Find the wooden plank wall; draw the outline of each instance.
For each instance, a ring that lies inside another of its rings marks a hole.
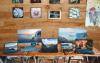
[[[1,45],[8,41],[16,41],[17,39],[17,30],[20,29],[28,29],[41,28],[42,30],[42,37],[45,38],[53,37],[54,38],[58,37],[58,28],[65,27],[79,27],[86,28],[88,32],[89,37],[93,39],[95,42],[94,41],[94,46],[100,50],[100,28],[96,27],[86,27],[84,26],[85,24],[86,5],[86,0],[81,0],[80,4],[71,4],[67,3],[70,1],[66,0],[61,0],[60,4],[49,4],[48,1],[50,0],[42,0],[42,3],[30,3],[30,0],[24,0],[24,3],[20,4],[14,4],[13,5],[12,0],[4,0],[0,1],[0,43],[3,43],[1,44],[0,45]],[[72,7],[76,7],[80,8],[80,18],[78,19],[72,19],[68,18],[68,11],[69,13],[68,9]],[[31,18],[30,13],[30,8],[32,7],[40,7],[42,10],[42,18],[36,19]],[[23,7],[24,11],[24,18],[13,18],[12,15],[12,8],[15,7]],[[61,10],[61,19],[53,20],[48,19],[48,11],[50,10]]]

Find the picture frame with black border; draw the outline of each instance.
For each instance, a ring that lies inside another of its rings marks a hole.
[[[52,10],[48,11],[48,19],[61,19],[61,11],[59,10]]]
[[[80,0],[69,0],[69,4],[80,4]]]
[[[23,0],[12,0],[12,3],[23,3]]]
[[[24,14],[23,7],[14,7],[13,6],[12,11],[13,18],[23,18]]]
[[[31,3],[41,3],[41,0],[30,0]]]
[[[38,7],[31,7],[30,12],[31,10],[30,16],[31,14],[31,18],[42,18],[42,8]]]
[[[60,4],[60,0],[49,0],[49,4]]]
[[[69,11],[68,18],[73,19],[79,19],[80,17],[80,8],[78,7],[70,7],[68,11]]]

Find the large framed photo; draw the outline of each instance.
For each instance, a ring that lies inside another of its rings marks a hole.
[[[23,18],[24,14],[23,9],[23,7],[13,7],[12,11],[13,17],[14,18]]]
[[[49,3],[52,4],[60,4],[60,0],[49,0]]]
[[[80,0],[69,0],[69,3],[72,4],[79,4],[80,2]]]
[[[12,3],[23,3],[23,0],[12,0]]]
[[[63,43],[61,42],[67,43],[71,43],[77,39],[86,39],[87,37],[87,31],[85,29],[81,28],[59,28],[58,37],[59,35],[59,42]]]
[[[42,12],[41,8],[31,8],[31,17],[34,18],[41,18],[42,16]]]
[[[92,0],[94,1],[90,0],[87,0],[87,7],[86,12],[87,10],[86,15],[85,26],[96,26],[100,27],[100,0]]]
[[[80,18],[80,9],[78,8],[69,8],[69,18],[73,18],[78,19]]]
[[[61,19],[61,11],[48,11],[48,19]]]
[[[31,0],[31,3],[41,3],[41,0]]]
[[[19,43],[36,43],[41,42],[41,29],[19,29],[18,31],[17,29],[18,42]]]

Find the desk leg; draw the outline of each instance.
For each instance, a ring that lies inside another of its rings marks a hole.
[[[71,57],[68,58],[68,63],[70,63]]]

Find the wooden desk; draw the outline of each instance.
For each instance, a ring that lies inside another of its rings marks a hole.
[[[47,56],[45,57],[54,56],[64,56],[64,53],[63,52],[55,53],[47,53],[35,52],[28,52],[28,56]]]
[[[19,52],[11,54],[5,54],[3,53],[4,49],[3,47],[0,47],[0,56],[100,56],[100,51],[99,51],[95,48],[94,47],[95,53],[96,54],[81,54],[69,53],[57,52],[59,53],[47,53],[35,52]]]

